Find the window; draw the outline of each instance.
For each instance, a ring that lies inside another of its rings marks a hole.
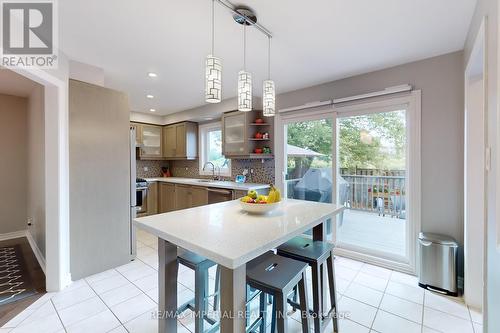
[[[212,163],[215,168],[215,175],[219,175],[219,171],[221,176],[231,177],[231,161],[223,156],[222,151],[222,135],[221,122],[212,123],[201,125],[199,127],[200,148],[199,169],[200,175],[213,175],[212,165],[206,165],[207,163]],[[202,169],[206,164],[205,170]]]

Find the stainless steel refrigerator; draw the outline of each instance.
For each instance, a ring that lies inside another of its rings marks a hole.
[[[130,112],[127,95],[121,92],[74,80],[69,81],[69,158],[70,170],[69,174],[70,222],[70,267],[72,279],[75,280],[122,265],[130,261],[134,252],[132,238],[134,237],[131,222],[134,215],[135,157],[135,141],[131,147]]]

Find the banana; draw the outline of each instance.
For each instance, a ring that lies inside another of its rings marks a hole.
[[[270,184],[270,190],[268,196],[268,203],[275,203],[281,201],[281,194],[279,190],[275,188],[273,184]]]

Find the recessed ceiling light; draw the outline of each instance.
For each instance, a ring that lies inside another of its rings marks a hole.
[[[156,112],[156,109],[152,108],[148,110],[151,112]]]
[[[154,78],[158,76],[157,74],[153,72],[149,72],[148,75],[149,77]]]
[[[213,120],[213,118],[212,118],[208,117],[210,118],[205,118],[205,120]]]
[[[145,96],[149,99],[153,99],[155,97],[153,95],[149,94]]]

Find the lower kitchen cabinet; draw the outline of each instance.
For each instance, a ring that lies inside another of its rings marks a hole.
[[[206,205],[208,204],[208,193],[207,188],[201,187],[193,187],[195,186],[191,187],[191,207],[196,207]]]
[[[175,185],[175,206],[176,210],[186,209],[208,204],[207,188],[185,185]]]
[[[175,209],[178,210],[184,209],[191,208],[190,192],[191,188],[189,185],[175,185]]]
[[[158,214],[158,183],[156,182],[152,182],[148,184],[147,203],[147,215],[151,215]]]
[[[175,201],[175,185],[167,183],[159,183],[158,195],[158,199],[159,213],[163,213],[172,211],[176,210]]]

